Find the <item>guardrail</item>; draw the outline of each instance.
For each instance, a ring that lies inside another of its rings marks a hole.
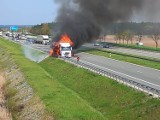
[[[65,59],[65,61],[75,65],[78,66],[79,66],[86,69],[96,73],[103,76],[108,77],[114,80],[115,80],[120,83],[128,86],[138,90],[146,93],[150,95],[151,95],[156,98],[160,98],[160,90],[158,90],[149,86],[141,84],[141,83],[136,82],[133,80],[126,78],[122,77],[119,75],[117,75],[113,73],[106,71],[94,66],[88,64],[80,61],[76,62],[78,61],[71,59]]]

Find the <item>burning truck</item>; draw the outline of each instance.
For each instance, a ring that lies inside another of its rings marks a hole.
[[[55,42],[53,42],[52,47],[50,51],[50,56],[61,57],[68,57],[68,58],[72,57],[72,49],[73,43],[69,36],[65,33],[65,34],[62,35],[59,41]]]

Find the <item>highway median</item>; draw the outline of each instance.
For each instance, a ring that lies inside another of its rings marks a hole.
[[[159,70],[160,70],[160,60],[158,59],[151,58],[147,57],[139,56],[129,54],[117,52],[110,51],[108,50],[92,49],[89,49],[85,50],[78,50],[81,51],[86,52],[91,54],[98,55],[113,59],[127,62],[143,66],[153,68]]]

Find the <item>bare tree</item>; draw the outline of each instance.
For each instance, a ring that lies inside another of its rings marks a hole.
[[[122,39],[121,33],[118,33],[116,34],[114,40],[115,38],[115,40],[117,44],[119,40],[119,43],[121,43],[121,39]]]
[[[99,39],[98,41],[101,42],[103,41],[103,36],[99,36],[98,40]]]
[[[131,44],[133,44],[134,36],[134,34],[132,34],[130,38]]]
[[[142,33],[139,33],[137,37],[138,44],[139,43],[142,41],[143,37]]]
[[[129,34],[127,34],[125,39],[127,43],[127,46],[130,40],[130,38]]]
[[[123,32],[123,38],[127,43],[128,46],[130,40],[131,43],[133,43],[133,39],[134,35],[131,31],[127,31]]]
[[[156,45],[156,49],[158,46],[158,42],[160,39],[160,34],[156,33],[153,35],[151,35],[151,37],[155,43]]]
[[[131,42],[132,45],[133,43],[134,33],[129,31],[128,32],[128,36],[126,37],[130,40],[127,40]],[[127,44],[128,44],[128,43],[127,42]]]
[[[118,35],[117,33],[114,37],[115,42],[118,43],[118,42],[119,38],[118,40]]]
[[[126,31],[116,34],[114,40],[115,38],[116,43],[117,43],[118,39],[120,44],[122,39],[123,43],[124,45],[125,41],[126,41],[128,45],[130,40],[132,44],[133,43],[133,39],[134,35],[131,31]]]
[[[126,32],[123,32],[121,36],[122,36],[122,37],[123,45],[125,40],[126,40],[126,36],[127,36]]]
[[[131,32],[129,31],[125,31],[121,33],[121,37],[124,45],[125,42],[126,40],[127,44],[128,44],[131,39]]]

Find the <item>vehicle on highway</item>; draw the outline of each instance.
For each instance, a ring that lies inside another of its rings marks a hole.
[[[143,43],[141,42],[137,42],[136,45],[141,46],[143,46]]]
[[[26,40],[27,39],[25,35],[21,35],[20,38],[22,40]]]
[[[55,42],[53,43],[53,47],[52,51],[54,51],[49,55],[59,57],[66,57],[68,58],[72,57],[72,45],[70,43],[64,42],[65,43],[61,42]]]
[[[11,32],[9,33],[9,37],[12,37],[13,36]]]
[[[25,44],[32,44],[36,43],[36,39],[34,38],[27,38],[25,42]]]
[[[93,46],[99,46],[101,45],[97,42],[93,44],[95,45]]]
[[[1,30],[0,32],[0,36],[2,36],[3,35]]]
[[[50,56],[60,57],[67,58],[73,57],[72,56],[72,49],[73,43],[71,39],[67,34],[64,34],[60,37],[62,38],[58,41],[53,43],[52,45],[52,49],[50,51]]]
[[[49,44],[49,40],[50,42],[49,37],[48,35],[38,35],[37,38],[36,42],[42,44],[46,45]]]
[[[111,46],[111,44],[109,44],[105,43],[104,45],[103,43],[103,48],[110,48]]]
[[[11,32],[8,31],[4,33],[6,34],[5,35],[9,37],[9,33]]]

